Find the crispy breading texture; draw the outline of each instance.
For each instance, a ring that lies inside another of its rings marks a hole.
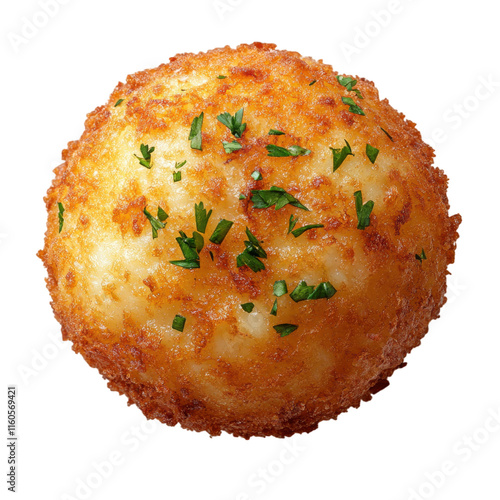
[[[363,98],[340,84],[330,66],[268,44],[257,43],[173,57],[168,64],[132,75],[116,87],[107,104],[89,114],[81,140],[69,143],[46,199],[48,223],[44,249],[39,253],[47,269],[53,309],[65,340],[108,380],[109,387],[125,395],[149,418],[218,436],[222,430],[245,438],[271,435],[281,437],[315,429],[320,421],[334,418],[387,385],[386,380],[423,337],[445,301],[447,266],[453,262],[460,215],[448,216],[447,177],[433,164],[433,150],[423,142],[414,124],[380,98],[372,82],[359,77],[356,86]],[[194,204],[202,201],[212,211],[198,269],[184,269],[168,262],[184,258],[175,239],[182,230],[189,236],[196,230]],[[269,315],[274,301],[273,282],[286,279],[289,294],[304,279],[310,286],[329,281],[338,291],[332,298],[294,302],[288,294],[279,298],[277,316]],[[254,208],[251,190],[262,190],[279,185],[307,207],[309,212],[288,204],[279,210]],[[244,250],[247,226],[267,253],[264,270],[257,273],[245,266],[237,268],[236,257]],[[226,154],[221,142],[236,140],[229,129],[215,118],[225,112],[234,115],[242,107],[247,127],[239,141],[243,149]],[[354,194],[357,190],[374,203],[368,228],[359,230]],[[309,156],[269,157],[265,145],[298,146],[311,150]],[[188,138],[192,121],[203,112],[202,151],[191,148]],[[158,205],[170,215],[155,240],[144,207],[156,217]],[[209,238],[221,218],[235,222],[222,244],[209,243]],[[353,152],[334,173],[331,148],[341,149],[347,140]],[[300,216],[296,228],[309,224],[323,224],[297,237],[287,234],[290,215]],[[150,170],[139,163],[141,143],[153,148]],[[287,323],[299,326],[292,334],[281,338],[272,326]],[[183,333],[171,328],[176,313],[187,318]],[[352,113],[341,97],[351,97],[366,115]],[[185,161],[181,181],[173,183],[174,163]],[[366,143],[380,150],[373,165],[366,155]],[[64,224],[59,234],[58,201],[64,206]],[[256,308],[248,314],[240,306],[252,301]],[[257,169],[264,179],[255,181],[250,175]],[[270,128],[284,131],[285,135],[268,135]],[[415,258],[424,248],[427,260]]]

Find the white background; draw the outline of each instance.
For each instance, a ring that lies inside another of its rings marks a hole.
[[[2,54],[0,224],[2,366],[2,426],[6,429],[6,386],[18,384],[19,436],[18,499],[185,499],[226,500],[271,499],[414,500],[433,498],[443,500],[500,500],[500,346],[498,321],[499,273],[498,217],[500,80],[498,10],[496,1],[377,0],[339,1],[220,0],[189,0],[51,0],[53,12],[45,17],[38,0],[2,2],[0,50]],[[357,409],[341,415],[337,421],[323,422],[315,432],[287,439],[255,438],[247,441],[226,435],[216,438],[146,421],[137,407],[127,407],[125,397],[109,391],[104,380],[60,339],[60,327],[53,318],[44,282],[45,272],[35,254],[42,246],[46,217],[43,199],[67,142],[80,138],[86,113],[105,102],[115,85],[130,73],[166,62],[175,54],[253,41],[272,42],[283,48],[324,60],[341,73],[360,75],[374,81],[383,96],[412,120],[437,150],[435,163],[449,175],[451,212],[463,214],[455,266],[450,269],[448,303],[419,348],[407,357],[408,366],[391,377],[391,386]],[[1,446],[2,477],[6,471],[7,447]],[[41,26],[27,29],[27,23],[33,21]],[[8,486],[2,478],[2,497]]]

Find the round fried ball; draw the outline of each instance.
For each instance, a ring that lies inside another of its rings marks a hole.
[[[117,86],[107,103],[88,115],[81,140],[69,143],[46,199],[49,226],[41,256],[48,272],[48,284],[55,316],[61,325],[64,339],[108,380],[109,387],[127,396],[148,418],[213,435],[226,431],[236,436],[286,436],[315,429],[320,421],[334,418],[387,385],[387,379],[403,362],[406,354],[420,342],[445,301],[447,266],[453,262],[460,216],[448,216],[447,177],[433,164],[433,149],[424,143],[414,125],[380,98],[372,82],[339,75],[329,66],[293,52],[275,50],[275,45],[256,43],[173,57],[168,64],[132,75]]]

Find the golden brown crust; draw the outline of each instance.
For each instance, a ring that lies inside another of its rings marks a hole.
[[[81,140],[69,143],[45,201],[49,215],[44,249],[39,254],[47,269],[53,309],[66,340],[109,380],[109,387],[124,394],[150,418],[217,435],[224,431],[240,436],[288,436],[296,432],[307,432],[379,391],[410,350],[418,345],[445,301],[447,266],[453,262],[460,216],[448,217],[447,176],[432,165],[434,154],[411,122],[380,98],[372,82],[358,78],[365,117],[350,113],[340,98],[355,96],[338,83],[332,67],[267,44],[256,43],[173,57],[168,64],[132,75],[118,85],[107,103],[88,115]],[[194,227],[194,203],[201,201],[214,210],[207,232],[199,270],[190,271],[172,266],[169,260],[182,258],[175,239],[180,229],[191,235]],[[280,298],[278,318],[268,315],[273,302],[272,283],[285,278],[290,291],[303,278],[311,284],[329,280],[339,291],[332,299],[294,303],[287,297]],[[294,208],[256,210],[250,201],[251,189],[267,189],[274,184],[284,188],[312,210],[307,213]],[[243,249],[245,225],[249,227],[267,250],[266,269],[260,273],[236,267],[235,258]],[[242,137],[243,150],[226,155],[220,142],[233,140],[230,131],[214,118],[223,111],[234,113],[243,106],[248,127]],[[376,202],[368,229],[358,230],[353,194],[357,190]],[[270,143],[286,147],[296,144],[311,150],[312,155],[294,158],[269,158],[265,146]],[[142,208],[154,211],[158,204],[171,216],[155,241]],[[192,119],[204,111],[203,151],[192,150],[187,139]],[[325,228],[306,232],[296,239],[286,235],[290,214],[300,215],[299,225],[322,222]],[[347,138],[355,153],[333,174],[330,147],[341,148]],[[221,217],[235,222],[222,245],[209,244],[208,238]],[[141,143],[155,146],[152,169],[144,169],[134,157]],[[299,330],[281,339],[271,326],[280,323],[300,324]],[[182,183],[172,183],[173,162],[186,159]],[[174,314],[187,316],[186,330],[182,334],[170,328]],[[373,166],[364,152],[366,142],[381,150]],[[58,233],[57,201],[65,205],[64,231]],[[249,316],[239,304],[253,300],[258,311]],[[414,256],[424,247],[429,259],[420,264]],[[284,130],[287,136],[267,136],[269,128]],[[249,175],[257,168],[265,179],[255,182]],[[379,127],[391,133],[393,143]]]

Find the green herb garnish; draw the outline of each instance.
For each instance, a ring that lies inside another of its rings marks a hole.
[[[220,79],[225,79],[228,77],[224,75],[218,75],[217,78]]]
[[[234,140],[231,142],[224,141],[222,142],[225,152],[228,153],[228,154],[242,149],[242,146],[238,141]]]
[[[242,123],[244,111],[244,108],[242,108],[233,116],[227,112],[217,116],[217,120],[224,125],[230,130],[234,137],[241,138],[243,133],[247,127],[247,123]]]
[[[384,129],[381,126],[380,128],[389,139],[393,142],[394,142],[394,140],[390,134]]]
[[[195,248],[198,253],[203,249],[204,245],[204,240],[203,236],[199,233],[195,231],[193,233],[193,237],[195,244]]]
[[[174,184],[176,182],[181,181],[182,177],[182,172],[180,171],[174,171],[173,174],[173,180]]]
[[[195,269],[200,268],[200,262],[198,261],[179,260],[175,261],[170,261],[170,263],[179,267],[185,268],[188,269]]]
[[[306,281],[300,281],[296,288],[291,292],[290,297],[296,302],[307,300],[314,291],[314,286],[307,285]]]
[[[276,297],[280,297],[288,293],[287,285],[285,280],[279,280],[274,283],[273,288],[273,293]]]
[[[260,244],[256,237],[252,234],[248,227],[246,229],[246,233],[250,241],[245,241],[245,249],[242,253],[237,256],[237,267],[247,266],[255,272],[259,272],[265,269],[265,265],[258,258],[267,258],[267,254]]]
[[[210,238],[210,242],[220,245],[223,241],[234,223],[228,220],[222,219],[218,224]]]
[[[324,298],[329,299],[334,296],[337,291],[329,282],[323,282],[317,286],[313,293],[308,297],[308,300],[315,300]]]
[[[258,171],[254,171],[251,175],[252,178],[256,181],[262,180],[263,179],[262,174]]]
[[[193,119],[188,140],[190,140],[191,148],[202,151],[202,129],[204,117],[204,111],[201,114]]]
[[[355,156],[348,142],[344,139],[346,145],[341,148],[330,148],[333,154],[333,172],[335,172],[342,164],[348,155]]]
[[[307,285],[306,281],[300,281],[296,288],[291,292],[290,297],[296,302],[307,300],[315,300],[324,298],[329,299],[336,293],[336,289],[328,282],[324,282],[320,283],[317,287]]]
[[[243,200],[247,198],[246,197],[244,194],[240,193],[239,198],[239,200]]]
[[[424,259],[425,261],[427,258],[424,250],[423,247],[420,254],[415,254],[416,259],[421,263],[422,263]]]
[[[374,164],[379,153],[379,150],[369,144],[366,144],[366,154],[372,164]]]
[[[342,97],[342,102],[347,105],[349,105],[349,112],[360,115],[365,115],[365,114],[361,108],[356,104],[352,98],[348,97]]]
[[[255,306],[253,303],[250,302],[248,303],[241,304],[241,307],[245,312],[250,313],[252,312]]]
[[[262,258],[267,258],[267,254],[260,244],[258,240],[251,232],[247,226],[246,233],[249,240],[244,242],[247,250],[253,255]]]
[[[309,85],[310,86],[314,85],[317,81],[318,80],[314,80],[310,82]]]
[[[186,318],[180,315],[176,315],[173,321],[172,326],[173,329],[180,332],[183,332],[186,321]]]
[[[199,260],[200,258],[199,253],[202,251],[205,244],[205,241],[200,233],[193,231],[193,236],[189,239],[184,231],[178,231],[182,238],[176,238],[177,240],[181,239],[188,246],[183,248],[181,244],[181,249],[184,256],[188,260],[195,259]],[[189,251],[185,249],[189,247]]]
[[[250,254],[246,250],[237,256],[237,267],[248,266],[251,270],[255,272],[259,272],[265,269],[265,265],[256,257]]]
[[[325,226],[322,224],[310,224],[297,229],[291,231],[294,237],[296,238],[303,234],[305,232],[312,229],[318,228],[322,228]]]
[[[285,133],[281,131],[274,129],[270,129],[268,133],[268,135],[277,135],[275,136],[285,135]]]
[[[288,231],[287,234],[291,234],[290,233],[294,228],[299,219],[298,215],[294,220],[294,216],[295,215],[291,214],[289,221]]]
[[[182,161],[184,162],[177,162],[176,160],[175,165],[175,169],[179,169],[184,166],[187,162],[187,160]]]
[[[148,145],[141,144],[140,149],[142,156],[142,158],[134,154],[134,156],[138,159],[140,164],[145,167],[149,169],[151,169],[152,166],[151,155],[154,151],[156,147],[151,147],[150,149]]]
[[[59,230],[59,234],[62,231],[64,222],[64,217],[63,215],[65,210],[62,203],[60,202],[58,202],[58,210]]]
[[[278,303],[277,298],[274,301],[272,308],[270,312],[271,315],[277,316]]]
[[[204,240],[202,235],[196,232],[193,232],[193,237],[189,238],[183,231],[179,231],[180,237],[177,237],[176,240],[180,247],[184,257],[184,260],[169,261],[171,264],[188,269],[200,268],[200,258],[199,253],[202,249],[204,245]]]
[[[275,205],[275,210],[279,210],[288,204],[304,210],[309,211],[309,209],[302,204],[297,199],[280,187],[273,186],[268,190],[252,190],[252,196],[251,200],[254,204],[254,208],[268,208]]]
[[[358,219],[358,223],[357,228],[363,230],[370,225],[370,215],[372,211],[375,203],[371,200],[363,204],[361,191],[357,191],[354,193],[356,210]]]
[[[149,221],[151,225],[152,229],[152,236],[155,240],[158,236],[158,230],[165,228],[165,224],[163,222],[168,218],[168,214],[162,209],[158,205],[157,218],[154,217],[147,211],[146,206],[143,210],[143,212]]]
[[[157,215],[158,219],[162,222],[165,222],[166,220],[169,216],[159,205],[157,211]]]
[[[114,107],[118,107],[124,100],[125,99],[118,99],[114,105]]]
[[[212,209],[208,213],[204,207],[203,201],[198,204],[195,203],[195,216],[197,231],[202,232],[200,233],[205,233],[208,222],[212,213]]]
[[[273,157],[293,157],[309,155],[311,151],[296,145],[285,148],[271,144],[266,146],[268,152],[268,156]]]
[[[272,327],[280,334],[280,337],[284,337],[290,334],[295,331],[298,327],[298,325],[288,324],[279,324],[281,325],[276,325]]]
[[[349,91],[351,91],[355,92],[358,97],[358,98],[363,99],[363,97],[361,93],[358,89],[354,89],[354,87],[357,83],[357,80],[347,76],[343,76],[339,75],[337,77],[338,82],[343,86]]]

